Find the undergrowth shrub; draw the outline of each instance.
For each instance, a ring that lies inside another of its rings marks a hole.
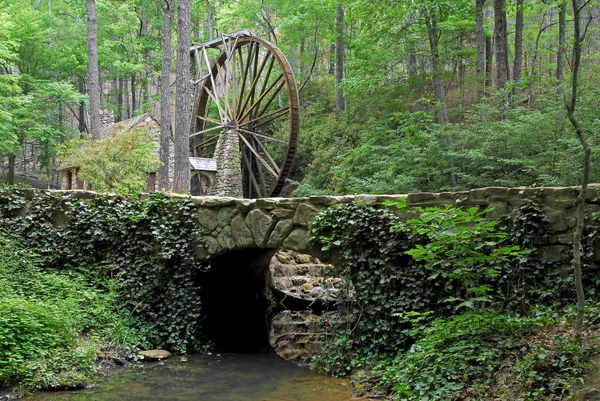
[[[69,193],[40,192],[24,189],[0,189],[0,323],[0,384],[20,383],[22,390],[77,386],[91,378],[97,368],[97,353],[116,358],[135,357],[139,348],[162,347],[181,352],[197,350],[202,344],[199,337],[200,300],[197,291],[196,276],[198,272],[194,252],[196,232],[196,209],[189,199],[174,200],[158,193],[144,200],[108,195],[96,195],[93,200],[79,200]]]
[[[189,199],[170,199],[166,195],[157,193],[144,200],[120,196],[96,194],[93,199],[85,201],[78,200],[68,193],[35,192],[19,189],[1,189],[0,194],[0,227],[10,228],[12,236],[19,239],[27,247],[40,251],[40,262],[44,269],[53,269],[83,277],[98,288],[107,289],[106,279],[112,278],[109,293],[118,294],[114,301],[121,309],[121,313],[138,322],[144,322],[143,331],[153,345],[181,352],[198,350],[202,345],[199,335],[200,300],[195,279],[198,272],[194,251],[197,228],[196,208]],[[113,327],[115,332],[128,331],[123,327]]]
[[[456,394],[466,391],[470,386],[490,378],[490,374],[501,362],[505,356],[525,345],[526,339],[523,335],[544,323],[545,319],[541,317],[531,319],[501,314],[496,310],[467,311],[450,318],[421,319],[415,322],[416,316],[423,317],[422,313],[407,317],[414,323],[407,331],[416,341],[406,352],[401,352],[387,366],[383,366],[383,382],[403,400],[451,400]]]
[[[343,374],[368,363],[373,358],[385,359],[394,357],[398,351],[410,346],[414,338],[406,330],[411,322],[391,316],[414,312],[434,311],[438,316],[450,316],[456,308],[473,309],[503,300],[493,292],[499,279],[503,280],[515,270],[528,252],[506,242],[507,234],[496,230],[497,222],[485,218],[485,212],[474,208],[467,211],[452,207],[410,211],[412,217],[420,214],[420,218],[404,219],[390,210],[352,204],[346,204],[326,209],[317,216],[309,229],[312,240],[326,251],[331,251],[340,260],[334,260],[335,273],[351,281],[356,291],[353,297],[341,305],[341,311],[327,321],[329,337],[325,339],[324,350],[315,357],[315,366],[329,373]],[[404,204],[398,204],[404,213]]]
[[[135,349],[144,344],[145,340],[134,327],[134,323],[117,309],[115,292],[99,290],[85,281],[82,276],[53,271],[44,271],[39,268],[40,257],[0,230],[0,312],[0,384],[18,383],[21,390],[26,391],[58,387],[78,387],[92,379],[97,369],[96,359],[98,350],[115,351],[108,339],[114,339],[117,327],[121,331],[119,351]]]
[[[562,391],[566,392],[581,364],[576,359],[577,353],[566,343],[547,353],[557,357],[548,359],[524,358],[531,351],[525,339],[551,320],[547,312],[530,315],[532,308],[539,306],[559,308],[572,301],[574,295],[569,274],[564,278],[555,266],[530,259],[535,243],[543,243],[549,221],[535,202],[521,204],[504,222],[487,218],[490,211],[473,208],[464,210],[457,207],[407,209],[403,201],[389,203],[396,211],[352,204],[338,205],[321,211],[309,229],[312,241],[330,254],[335,268],[333,273],[351,281],[356,290],[354,296],[340,300],[338,313],[323,319],[324,344],[313,360],[314,367],[333,374],[346,374],[359,368],[378,366],[384,373],[383,384],[405,400],[450,399],[460,391],[471,391],[491,380],[491,374],[508,354],[518,356],[523,379],[518,384],[523,394],[534,391],[535,385],[540,384],[540,394]],[[556,378],[544,382],[528,377],[538,371],[546,379],[556,372]],[[572,365],[559,366],[566,358],[575,359]]]

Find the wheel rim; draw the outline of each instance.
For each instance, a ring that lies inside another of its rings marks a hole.
[[[298,96],[292,69],[281,51],[271,43],[253,36],[237,36],[224,39],[217,45],[220,52],[205,76],[199,76],[191,140],[192,152],[195,157],[213,157],[216,143],[220,135],[232,129],[238,134],[241,158],[242,182],[244,197],[250,198],[271,197],[279,194],[290,171],[295,154],[299,129]],[[193,48],[197,71],[202,71],[203,67],[209,64],[209,48],[202,46]]]

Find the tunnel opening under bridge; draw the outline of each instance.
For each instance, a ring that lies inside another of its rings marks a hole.
[[[205,339],[210,341],[218,352],[258,352],[270,349],[268,337],[269,331],[269,314],[271,303],[269,292],[269,263],[277,249],[243,249],[210,258],[210,267],[198,275],[197,283],[200,289],[202,313],[201,330]]]

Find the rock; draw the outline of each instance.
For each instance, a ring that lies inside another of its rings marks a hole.
[[[293,219],[293,224],[304,227],[308,227],[309,225],[319,212],[318,208],[314,206],[306,204],[299,204]]]
[[[310,255],[304,254],[295,254],[295,260],[297,264],[308,264],[312,263],[312,258]]]
[[[556,233],[566,232],[569,228],[568,214],[566,213],[564,209],[560,209],[545,207],[543,210],[547,217],[550,225],[550,230]]]
[[[281,312],[274,317],[270,325],[269,342],[274,351],[282,358],[301,366],[309,366],[312,356],[317,349],[320,343],[314,339],[317,331],[319,318],[308,311],[294,312],[287,310]]]
[[[276,257],[278,261],[285,264],[289,264],[294,262],[294,257],[292,252],[287,250],[279,250],[281,251],[277,252]]]
[[[308,249],[308,232],[304,229],[294,229],[283,243],[283,247],[287,249],[293,250],[299,252],[306,252]]]
[[[217,213],[214,209],[202,208],[198,208],[198,218],[199,224],[205,234],[208,234],[214,230],[217,226]]]
[[[271,210],[271,215],[281,220],[286,219],[292,218],[295,212],[294,210],[282,208],[278,208],[272,211]]]
[[[195,255],[196,259],[201,260],[205,259],[208,255],[208,254],[204,246],[200,245],[196,245],[195,250]]]
[[[237,209],[245,215],[247,213],[253,208],[256,200],[254,199],[236,199],[236,205]]]
[[[216,254],[219,250],[219,246],[218,241],[214,238],[210,236],[204,236],[200,240],[208,254],[208,255],[212,255]]]
[[[292,220],[282,220],[277,223],[274,229],[269,238],[267,245],[268,248],[277,248],[281,246],[283,242],[291,232],[293,228],[293,224]]]
[[[231,233],[236,244],[238,248],[246,248],[254,246],[254,240],[253,235],[251,231],[246,224],[243,218],[239,215],[232,219],[231,226]]]
[[[567,258],[569,247],[561,245],[554,245],[548,246],[540,247],[536,253],[536,259],[544,261],[548,263],[555,263]]]
[[[245,221],[253,235],[255,244],[261,248],[265,248],[269,239],[269,236],[275,224],[274,220],[268,215],[262,211],[257,209],[254,209],[247,214]]]
[[[232,236],[232,230],[230,226],[227,226],[223,228],[223,229],[220,233],[217,238],[218,243],[222,249],[231,249],[235,248],[236,245],[234,240]]]
[[[358,205],[368,206],[372,206],[377,204],[379,200],[377,195],[373,195],[363,194],[361,195],[356,195],[355,198],[355,203]]]
[[[139,351],[138,354],[141,357],[139,358],[148,361],[158,360],[158,361],[169,358],[172,354],[169,352],[165,350],[142,350],[144,351]]]
[[[578,398],[582,401],[600,401],[600,390],[595,388],[586,388],[582,390],[581,389],[580,398]]]
[[[224,227],[230,225],[233,216],[238,212],[236,207],[227,207],[219,210],[216,218],[217,222],[217,226],[222,227]]]
[[[434,201],[436,198],[436,194],[434,193],[418,192],[420,193],[414,192],[416,193],[411,193],[407,195],[407,204],[411,205],[417,205],[422,203]]]

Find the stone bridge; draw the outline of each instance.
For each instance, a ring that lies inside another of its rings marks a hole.
[[[492,215],[499,218],[504,217],[524,202],[534,200],[541,206],[549,220],[550,239],[542,244],[536,244],[539,248],[539,257],[550,262],[558,262],[566,256],[566,250],[572,243],[572,231],[576,224],[575,209],[578,187],[521,188],[489,187],[460,192],[424,193],[414,193],[402,195],[315,196],[299,198],[280,198],[244,199],[221,197],[191,197],[198,210],[198,224],[203,231],[196,251],[198,259],[223,255],[231,252],[246,249],[267,250],[287,249],[320,257],[324,255],[309,245],[307,227],[320,210],[331,205],[352,202],[365,205],[381,205],[384,201],[405,197],[408,206],[442,206],[446,204],[454,204],[466,207],[477,206],[484,208],[493,208]],[[590,187],[587,196],[587,212],[600,211],[600,203],[597,199],[597,184]]]
[[[541,238],[533,257],[565,270],[570,266],[570,252],[576,220],[576,201],[578,187],[550,188],[517,188],[489,187],[462,192],[432,193],[416,193],[398,195],[317,196],[300,198],[243,199],[220,197],[191,197],[197,208],[197,223],[202,233],[196,240],[196,257],[203,268],[196,279],[203,310],[202,333],[222,351],[243,351],[263,349],[270,346],[284,358],[302,363],[307,361],[315,345],[310,334],[316,327],[317,315],[331,306],[330,301],[335,299],[335,286],[322,279],[324,266],[315,258],[326,259],[308,240],[308,226],[320,210],[330,205],[354,202],[358,204],[380,206],[384,201],[405,197],[408,206],[428,207],[455,204],[465,207],[493,208],[492,217],[503,218],[527,201],[534,200],[548,217],[548,235]],[[600,201],[596,198],[598,185],[590,187],[587,197],[587,212],[600,212]],[[70,191],[72,198],[85,200],[95,197],[94,192]],[[600,241],[594,241],[594,263],[600,265]],[[293,254],[284,250],[292,250],[306,255]]]

